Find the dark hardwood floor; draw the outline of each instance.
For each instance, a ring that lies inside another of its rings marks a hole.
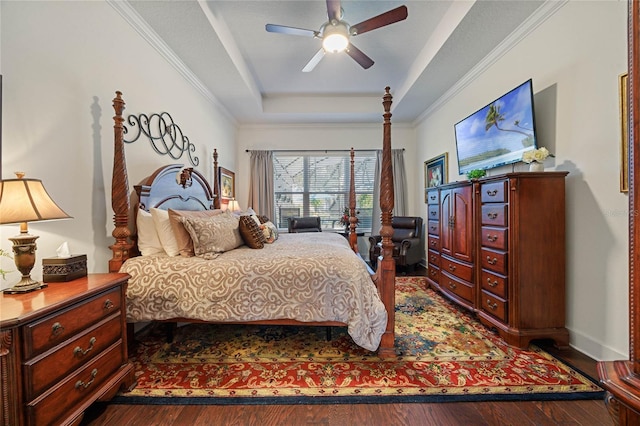
[[[283,425],[408,425],[466,426],[471,425],[563,425],[608,426],[613,424],[602,400],[578,401],[477,402],[451,403],[361,404],[317,405],[211,405],[171,406],[96,404],[86,413],[82,426],[121,425],[140,426],[153,425],[189,426],[212,425],[254,425],[258,426]],[[557,350],[548,342],[535,342],[541,347],[590,377],[597,378],[596,361],[573,349]],[[418,268],[414,274],[423,275],[425,270]]]

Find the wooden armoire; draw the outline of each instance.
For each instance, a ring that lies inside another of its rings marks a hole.
[[[606,391],[605,401],[616,425],[640,425],[640,305],[640,270],[640,220],[637,214],[629,214],[629,360],[598,362],[599,381]],[[628,19],[628,94],[629,190],[629,211],[636,213],[640,207],[640,178],[634,171],[640,171],[640,15],[640,3],[636,0],[629,0]]]

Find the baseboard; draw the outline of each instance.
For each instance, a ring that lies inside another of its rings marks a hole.
[[[628,359],[628,354],[606,346],[590,337],[582,333],[576,331],[569,328],[570,340],[570,346],[576,350],[598,361],[623,360]]]

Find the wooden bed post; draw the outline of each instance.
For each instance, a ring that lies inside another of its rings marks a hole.
[[[218,179],[218,156],[217,149],[214,148],[213,157],[213,196],[214,194],[213,205],[214,209],[221,209],[220,191]]]
[[[124,261],[130,257],[130,251],[133,245],[130,240],[131,232],[128,226],[130,204],[129,203],[129,191],[125,158],[123,138],[123,125],[124,119],[122,115],[125,105],[120,91],[116,91],[116,98],[113,99],[113,106],[115,111],[114,122],[114,156],[112,180],[112,208],[114,212],[114,221],[115,227],[111,234],[117,242],[109,247],[113,251],[113,256],[109,263],[109,272],[118,272]]]
[[[374,277],[381,299],[387,310],[388,320],[386,330],[383,334],[378,352],[379,356],[385,358],[392,358],[396,356],[394,347],[395,331],[395,275],[396,269],[393,251],[394,246],[392,241],[393,229],[391,225],[394,202],[393,174],[391,156],[391,116],[390,109],[392,102],[392,96],[390,92],[390,87],[386,87],[383,99],[384,110],[382,168],[380,186],[381,225],[380,234],[382,238],[382,257]]]
[[[355,162],[354,158],[355,156],[355,152],[353,147],[351,147],[350,154],[350,181],[349,204],[349,233],[348,237],[349,243],[353,251],[358,254],[356,227],[357,222],[356,211],[355,177],[354,166]]]

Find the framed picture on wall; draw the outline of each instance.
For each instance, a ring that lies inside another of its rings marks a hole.
[[[426,189],[438,186],[448,182],[448,153],[446,152],[438,156],[424,162],[425,186],[425,198],[426,196]]]
[[[218,179],[220,183],[220,194],[221,200],[229,200],[235,197],[235,174],[231,171],[222,167],[219,167],[219,174]]]
[[[620,180],[620,192],[628,192],[629,183],[628,158],[629,149],[628,116],[628,74],[626,73],[619,76],[619,92],[621,132],[621,157]]]

